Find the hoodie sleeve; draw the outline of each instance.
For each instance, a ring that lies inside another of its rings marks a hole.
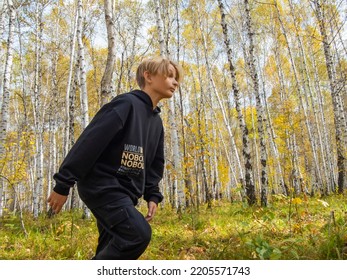
[[[131,104],[124,98],[119,98],[119,99],[103,106],[98,112],[90,123],[85,129],[80,136],[63,161],[57,173],[53,177],[56,182],[54,189],[54,191],[62,195],[68,195],[71,187],[88,173],[106,147],[119,131],[121,131],[126,120],[131,107]]]
[[[144,198],[147,202],[152,201],[158,204],[163,200],[163,196],[160,191],[158,185],[161,180],[163,176],[164,168],[164,131],[162,130],[158,146],[155,157],[150,167],[147,171],[146,176],[146,181],[144,194]]]

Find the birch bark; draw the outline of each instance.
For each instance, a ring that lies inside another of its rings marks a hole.
[[[171,138],[171,142],[173,161],[173,170],[172,174],[173,182],[172,181],[173,187],[174,199],[173,203],[178,211],[185,207],[185,196],[183,186],[180,179],[179,180],[180,175],[181,165],[181,161],[179,145],[177,120],[176,107],[176,94],[169,101],[170,115],[169,119],[170,127]],[[158,32],[158,36],[160,51],[160,55],[163,57],[169,57],[168,41],[170,37],[170,35],[165,36],[164,31],[164,24],[163,19],[161,15],[160,8],[160,0],[155,0],[155,11],[157,28]],[[170,7],[166,7],[167,10]]]
[[[299,98],[299,104],[304,116],[304,120],[309,140],[313,158],[314,166],[315,170],[314,177],[316,177],[318,185],[323,193],[326,191],[323,189],[324,184],[322,178],[319,166],[320,166],[318,161],[317,150],[316,144],[314,140],[314,135],[313,135],[311,126],[308,120],[307,108],[304,104],[303,95],[302,88],[301,90],[300,84],[299,77],[296,64],[295,63],[294,58],[287,34],[279,9],[276,2],[274,2],[274,6],[275,6],[278,17],[279,22],[284,36],[291,66],[293,72],[295,83],[295,87],[297,91],[297,94]]]
[[[340,93],[338,89],[337,84],[336,70],[333,59],[330,45],[325,24],[326,20],[324,16],[322,4],[320,0],[313,0],[314,8],[318,23],[320,32],[322,37],[322,42],[324,50],[325,57],[327,70],[329,81],[331,94],[333,103],[334,118],[335,132],[335,136],[337,151],[338,182],[338,192],[342,194],[345,186],[346,166],[346,142],[344,132],[346,129],[347,124],[344,115],[344,109],[342,104],[341,99]]]
[[[64,148],[64,155],[68,155],[67,154],[71,146],[70,143],[70,122],[71,124],[70,117],[70,102],[71,86],[73,82],[74,69],[75,61],[75,53],[77,30],[77,26],[78,14],[76,13],[74,20],[72,32],[70,40],[70,56],[69,71],[66,91],[65,98],[65,127]]]
[[[105,19],[106,23],[107,33],[108,51],[106,65],[102,79],[101,84],[101,101],[100,99],[101,105],[106,104],[109,100],[111,96],[112,92],[112,79],[114,72],[114,68],[116,60],[116,35],[114,23],[114,9],[113,0],[105,0],[104,3]]]
[[[329,178],[328,169],[326,163],[327,163],[325,151],[323,145],[321,131],[319,123],[319,114],[323,114],[323,111],[317,111],[317,103],[313,95],[311,88],[311,79],[308,73],[307,56],[304,49],[302,40],[299,34],[298,19],[293,5],[292,0],[288,1],[290,9],[292,18],[293,18],[293,23],[295,30],[295,36],[297,40],[299,48],[300,54],[301,67],[299,67],[300,73],[302,78],[303,89],[306,101],[305,107],[309,108],[310,103],[313,111],[314,121],[314,127],[316,132],[318,139],[311,139],[314,141],[318,141],[318,144],[314,144],[317,146],[317,156],[319,155],[318,150],[320,151],[322,168],[319,172],[322,174],[322,181],[325,191],[329,192],[333,187],[329,183],[328,176]]]
[[[83,11],[82,0],[78,0],[77,15],[78,13],[77,30],[78,52],[79,77],[80,99],[82,119],[82,129],[85,129],[89,123],[88,97],[87,86],[86,70],[85,53],[85,49],[83,41],[84,30],[83,25],[84,15]],[[83,218],[90,218],[90,211],[83,202]],[[78,196],[76,197],[76,201],[78,197],[80,204],[81,202]]]
[[[249,137],[249,133],[241,107],[239,88],[238,83],[236,79],[236,69],[234,65],[233,58],[232,50],[230,44],[229,33],[228,28],[225,17],[226,17],[224,5],[222,0],[218,0],[221,17],[221,24],[223,31],[225,48],[226,48],[230,74],[231,76],[233,93],[235,101],[235,106],[238,116],[239,125],[242,133],[242,144],[243,142],[242,150],[242,154],[244,163],[245,171],[245,177],[241,172],[241,182],[245,184],[244,186],[249,205],[251,205],[256,203],[255,187],[252,176],[253,170],[251,159],[250,142]]]
[[[43,7],[37,1],[36,5],[35,16],[35,68],[34,78],[33,99],[35,129],[36,149],[36,176],[34,188],[33,193],[33,214],[34,218],[37,218],[41,210],[42,204],[43,182],[43,118],[42,93],[41,89],[42,75],[42,38],[43,28],[42,19]]]
[[[9,18],[8,25],[8,31],[7,46],[3,79],[3,92],[1,112],[0,127],[0,159],[1,169],[4,163],[5,165],[4,158],[6,152],[6,148],[5,143],[6,137],[9,121],[9,107],[10,93],[11,71],[13,60],[14,29],[16,13],[12,0],[7,0],[7,6]]]
[[[248,58],[248,65],[250,72],[251,80],[253,85],[253,89],[256,100],[257,117],[258,133],[260,148],[261,175],[261,204],[263,207],[267,205],[268,179],[267,172],[267,160],[265,139],[264,130],[265,116],[261,100],[261,96],[259,87],[259,83],[258,74],[256,68],[254,49],[255,49],[254,40],[254,34],[250,12],[249,0],[244,0],[244,5],[246,16],[246,28],[248,36],[249,41]]]
[[[11,91],[10,89],[11,75],[11,71],[13,60],[14,28],[16,15],[16,11],[13,4],[12,0],[7,0],[8,24],[7,51],[6,52],[5,65],[3,75],[3,94],[1,108],[0,131],[0,169],[2,170],[4,166],[5,162],[6,152],[6,143],[7,132],[9,121],[9,104]],[[2,201],[4,190],[5,182],[1,176],[0,179],[0,217],[2,213]]]
[[[85,53],[85,49],[83,41],[83,18],[84,20],[83,11],[82,0],[78,0],[78,8],[77,15],[78,13],[77,30],[78,53],[79,67],[79,77],[80,82],[79,84],[81,92],[80,92],[82,120],[82,129],[86,128],[89,122],[88,105],[88,100],[86,70]]]

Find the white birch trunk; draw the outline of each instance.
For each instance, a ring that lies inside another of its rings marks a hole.
[[[181,169],[181,161],[179,145],[177,120],[176,107],[176,99],[175,95],[169,100],[170,116],[169,120],[170,124],[171,142],[173,161],[173,166],[172,181],[172,185],[174,196],[174,200],[175,208],[179,211],[185,207],[185,200],[184,187],[182,183],[182,178],[179,174]],[[160,9],[160,0],[155,0],[155,11],[157,28],[158,32],[158,36],[160,51],[160,55],[163,57],[168,57],[169,53],[168,48],[166,48],[164,32],[164,25],[163,20],[161,16]],[[169,36],[166,37],[169,38]]]
[[[0,6],[0,41],[4,41],[6,28],[5,29],[6,23],[6,19],[5,15],[7,14],[6,11],[7,8],[6,1],[1,1]],[[3,91],[3,81],[4,69],[4,65],[0,65],[0,108],[2,107]],[[6,49],[2,47],[1,49],[0,47],[0,59],[2,59],[5,57],[5,53]]]
[[[71,87],[73,80],[74,69],[75,59],[75,45],[77,33],[77,28],[78,14],[76,11],[70,42],[70,56],[69,71],[66,91],[65,98],[65,127],[64,148],[64,157],[68,152],[70,148],[70,97]]]
[[[332,137],[328,131],[326,118],[324,110],[324,103],[323,96],[320,84],[320,80],[318,72],[318,67],[315,59],[311,51],[310,54],[313,66],[314,72],[315,91],[317,95],[318,103],[318,110],[321,114],[318,114],[319,118],[318,122],[321,124],[322,130],[323,140],[323,144],[326,155],[328,169],[327,171],[329,175],[328,177],[334,192],[336,191],[334,186],[337,186],[337,169],[336,162],[334,159],[334,151],[332,143]]]
[[[165,49],[164,31],[163,21],[161,16],[160,9],[160,0],[155,0],[155,9],[156,21],[158,32],[158,38],[160,51],[160,55],[164,57],[167,55],[166,48]]]
[[[232,86],[234,97],[235,103],[235,107],[238,114],[238,118],[239,124],[242,134],[242,140],[243,145],[242,148],[242,152],[245,169],[245,175],[243,175],[243,172],[240,172],[240,176],[243,187],[245,188],[246,194],[251,204],[254,204],[256,199],[255,196],[255,188],[252,175],[253,171],[251,160],[250,141],[249,142],[248,130],[243,113],[242,113],[238,82],[237,83],[236,76],[236,70],[234,66],[232,55],[232,50],[230,45],[230,41],[228,31],[228,27],[226,23],[224,6],[222,1],[218,0],[221,17],[221,25],[223,30],[224,40],[229,65],[229,69],[232,81]],[[239,159],[237,158],[238,165],[240,170],[242,170]],[[231,129],[228,123],[228,131]],[[233,138],[231,138],[233,142]]]
[[[35,135],[36,141],[36,178],[34,187],[33,198],[33,212],[34,218],[37,218],[41,210],[42,206],[43,182],[43,118],[42,97],[41,88],[42,72],[41,68],[42,58],[42,15],[42,11],[39,7],[39,5],[37,2],[36,6],[35,25],[36,23],[35,38],[35,62],[34,85],[33,95],[34,109]]]
[[[346,120],[344,116],[344,110],[339,91],[337,85],[336,70],[333,59],[327,31],[325,26],[323,8],[320,0],[313,0],[314,7],[317,18],[320,31],[322,38],[322,43],[323,45],[328,75],[333,105],[334,116],[335,132],[335,136],[337,151],[338,182],[338,189],[339,193],[343,193],[344,188],[346,179],[345,180],[346,173],[345,166],[346,156],[345,158],[346,150],[346,144],[344,132],[346,131]]]
[[[112,93],[112,80],[114,72],[114,67],[116,60],[116,34],[114,24],[114,17],[113,0],[105,0],[104,3],[105,18],[106,24],[107,33],[108,51],[106,65],[102,79],[101,84],[101,101],[100,99],[101,105],[106,104],[109,100]]]
[[[313,158],[314,162],[315,174],[314,174],[317,179],[317,183],[318,183],[320,188],[324,187],[323,186],[323,182],[319,166],[316,146],[313,135],[311,126],[308,119],[307,109],[304,104],[303,95],[300,85],[297,69],[289,42],[287,34],[277,4],[275,4],[276,9],[281,28],[285,39],[290,61],[291,63],[291,68],[292,68],[295,81],[295,86],[298,93],[299,101],[300,106],[304,116],[304,120],[311,148]],[[324,192],[323,188],[320,190]]]
[[[16,11],[12,3],[12,0],[8,0],[8,11],[9,17],[8,28],[8,32],[7,47],[5,63],[3,79],[3,94],[1,111],[0,128],[0,163],[2,167],[5,162],[3,162],[6,151],[5,143],[9,121],[9,109],[10,93],[11,73],[13,58],[14,31],[14,27],[16,14]]]
[[[265,139],[264,130],[265,116],[261,99],[258,76],[256,68],[254,49],[255,48],[253,39],[254,35],[254,31],[252,29],[252,25],[250,13],[249,1],[245,0],[244,3],[246,15],[246,27],[248,35],[249,43],[249,53],[248,64],[252,81],[254,94],[256,99],[257,119],[258,129],[258,133],[260,145],[260,152],[261,174],[261,206],[267,206],[268,179],[267,172],[267,160]]]
[[[71,148],[75,143],[75,128],[76,102],[76,93],[77,89],[79,86],[79,61],[77,58],[74,68],[73,77],[73,81],[71,85],[69,96],[69,122],[68,126],[69,132],[68,147],[69,151]],[[73,209],[77,207],[78,200],[78,196],[76,190],[76,188],[72,188],[71,191],[70,198],[65,206],[69,209]]]
[[[78,0],[78,8],[77,15],[78,13],[77,32],[78,49],[79,65],[80,91],[80,98],[82,118],[82,129],[85,129],[89,123],[88,97],[87,89],[86,76],[86,72],[85,51],[83,41],[83,11],[82,0]],[[83,217],[88,219],[90,216],[90,212],[83,202]],[[76,200],[77,198],[79,196],[76,196]]]
[[[5,64],[3,78],[3,95],[1,107],[0,132],[0,164],[1,170],[5,163],[6,148],[5,141],[6,143],[7,132],[9,121],[9,109],[10,93],[11,72],[13,60],[14,29],[16,15],[16,11],[13,5],[12,0],[8,0],[7,5],[9,18],[8,25],[8,31],[7,46]],[[0,179],[0,210],[2,214],[2,195],[4,192],[4,186],[6,185],[2,177]]]
[[[319,114],[324,112],[317,110],[317,102],[314,97],[311,88],[311,79],[308,73],[307,58],[304,48],[302,40],[299,34],[299,28],[297,25],[298,21],[296,15],[293,5],[292,0],[290,0],[289,3],[295,29],[296,30],[295,35],[298,43],[302,65],[300,68],[301,76],[303,80],[303,86],[304,84],[303,90],[305,94],[306,100],[306,107],[309,107],[309,103],[311,103],[314,118],[315,122],[314,123],[316,130],[318,138],[318,144],[316,144],[317,148],[317,155],[318,153],[318,148],[320,151],[321,159],[320,161],[323,167],[320,172],[322,175],[322,182],[325,189],[328,193],[333,188],[327,179],[329,177],[327,165],[327,161],[325,151],[323,145],[321,131],[319,123]],[[315,141],[315,139],[312,140]]]
[[[81,109],[82,115],[82,129],[86,128],[89,122],[88,105],[88,95],[87,90],[86,73],[85,50],[83,40],[83,13],[82,0],[78,0],[78,10],[77,15],[78,13],[77,30],[78,51],[79,65],[80,88]]]

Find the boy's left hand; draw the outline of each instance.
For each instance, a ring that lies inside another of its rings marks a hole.
[[[52,192],[48,198],[47,201],[54,213],[57,214],[60,212],[63,206],[67,200],[67,197],[69,196],[61,195],[59,194],[54,191],[52,191]]]
[[[156,212],[157,206],[156,202],[150,201],[148,203],[148,209],[147,216],[145,218],[148,222],[152,220]]]

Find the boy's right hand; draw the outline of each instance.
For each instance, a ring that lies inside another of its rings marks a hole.
[[[48,198],[47,201],[54,213],[57,214],[60,212],[63,206],[67,200],[67,197],[69,196],[61,195],[59,194],[54,191],[52,191],[52,192]]]

